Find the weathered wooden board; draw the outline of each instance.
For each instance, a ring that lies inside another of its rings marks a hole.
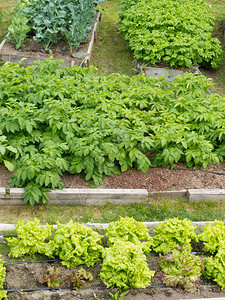
[[[116,205],[123,204],[127,204],[137,202],[143,202],[148,201],[148,191],[144,189],[64,189],[62,190],[56,190],[49,193],[49,204],[56,205],[80,205],[85,206],[94,205],[103,205],[108,202],[112,203]],[[10,188],[6,194],[4,187],[0,191],[0,206],[26,205],[23,201],[23,196],[24,190],[21,188]]]
[[[225,199],[225,189],[189,189],[187,192],[188,197],[190,202],[205,201],[224,201]]]

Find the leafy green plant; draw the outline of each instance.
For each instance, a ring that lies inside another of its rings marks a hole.
[[[204,258],[205,270],[205,272],[203,273],[206,278],[211,279],[214,281],[223,289],[225,288],[225,248],[220,248],[215,256],[216,257],[208,257]]]
[[[127,289],[132,287],[137,288],[144,288],[151,284],[151,278],[155,272],[149,270],[146,260],[146,257],[143,253],[141,246],[128,242],[118,241],[113,244],[112,247],[106,248],[103,251],[103,260],[102,269],[100,275],[100,279],[106,284],[109,289],[115,287]]]
[[[153,243],[153,239],[149,236],[148,229],[145,225],[141,222],[136,221],[134,218],[125,217],[115,222],[111,222],[106,230],[106,234],[105,234],[107,238],[109,246],[110,246],[116,242],[120,241],[129,242],[133,243],[137,245],[140,245],[143,250],[144,253],[148,253]]]
[[[1,289],[3,289],[4,281],[5,283],[6,273],[6,268],[4,266],[4,262],[1,258],[0,261],[0,299],[7,298],[7,292]]]
[[[165,222],[155,226],[154,232],[153,243],[153,248],[155,252],[164,254],[169,253],[174,250],[176,246],[181,247],[185,245],[187,250],[190,251],[191,249],[191,240],[197,240],[198,238],[195,232],[197,228],[192,225],[190,220],[186,219],[181,220],[177,218],[173,218],[171,219],[165,220]]]
[[[111,298],[112,299],[119,300],[123,300],[125,296],[126,295],[130,292],[128,291],[126,291],[120,294],[120,291],[118,291],[114,294],[113,294],[109,292],[109,294]]]
[[[72,48],[74,46],[78,47],[82,41],[84,41],[91,29],[90,24],[96,13],[95,9],[98,3],[96,0],[57,0],[53,1],[49,0],[33,0],[31,1],[18,1],[18,12],[14,19],[13,17],[13,22],[9,29],[12,33],[10,38],[12,41],[16,41],[16,48],[20,48],[22,38],[25,39],[27,32],[31,29],[32,36],[34,41],[39,42],[44,45],[44,49],[50,51],[50,46],[56,44],[61,38],[66,38]],[[24,24],[20,23],[24,21]],[[18,25],[18,30],[16,26],[16,25]],[[25,14],[27,18],[24,17]]]
[[[39,281],[41,284],[46,283],[48,287],[59,287],[61,284],[61,282],[59,278],[60,273],[60,269],[53,266],[54,267],[48,268],[46,274],[42,275],[40,280]]]
[[[65,276],[64,281],[64,286],[69,287],[75,289],[79,291],[82,286],[84,286],[84,280],[91,281],[93,281],[93,277],[91,273],[83,269],[78,269],[80,270],[75,270],[70,273],[69,275]]]
[[[37,253],[41,254],[45,254],[47,245],[48,244],[48,240],[51,236],[53,231],[53,226],[47,224],[43,227],[40,226],[40,222],[37,218],[33,221],[29,221],[25,225],[23,220],[19,221],[15,229],[16,233],[17,233],[17,237],[10,238],[6,238],[9,248],[10,246],[10,251],[9,256],[20,257],[26,254],[32,255]]]
[[[18,49],[25,43],[27,38],[27,34],[30,30],[30,28],[28,25],[28,21],[29,21],[25,14],[20,11],[17,11],[17,13],[12,19],[11,25],[9,26],[8,30],[10,33],[10,34],[7,38],[14,43],[15,43],[16,47],[16,49]]]
[[[199,282],[202,273],[203,263],[201,259],[194,254],[190,253],[190,251],[184,247],[173,251],[169,254],[165,256],[160,256],[159,261],[160,266],[162,270],[160,276],[166,286],[171,287],[181,287],[189,292],[196,292],[196,283]]]
[[[221,96],[215,93],[208,94],[207,89],[213,86],[213,82],[205,77],[195,74],[186,74],[179,76],[171,83],[167,82],[164,78],[153,78],[140,75],[132,77],[115,75],[96,77],[92,74],[90,69],[83,69],[76,66],[72,68],[60,68],[62,62],[49,59],[42,62],[37,62],[26,68],[20,68],[18,64],[8,63],[0,67],[0,162],[5,164],[11,172],[16,169],[10,181],[10,186],[19,187],[24,187],[24,199],[27,204],[44,203],[49,199],[48,192],[53,189],[63,189],[63,184],[60,177],[65,171],[71,174],[81,174],[85,180],[92,180],[92,188],[100,185],[105,177],[123,172],[133,167],[140,171],[147,172],[150,166],[170,166],[174,168],[179,161],[185,162],[188,167],[197,166],[205,167],[211,163],[218,163],[224,160],[225,152],[225,132],[224,128],[225,110],[225,101]]]
[[[58,223],[57,229],[52,240],[48,244],[48,248],[45,253],[48,257],[57,256],[61,259],[61,263],[67,267],[75,267],[82,264],[86,264],[88,266],[93,266],[96,262],[100,260],[101,255],[103,247],[99,243],[101,240],[101,236],[91,228],[83,224],[75,223],[71,220],[66,224],[62,224]]]
[[[200,240],[203,241],[204,245],[204,250],[213,254],[222,248],[225,248],[225,227],[223,221],[215,220],[214,222],[214,226],[213,226],[209,223],[204,227],[204,231],[203,232],[199,237]]]
[[[120,24],[120,31],[124,33],[125,37],[129,42],[129,45],[134,52],[134,56],[140,61],[154,65],[160,62],[174,66],[188,67],[201,64],[205,66],[210,65],[214,68],[218,67],[222,60],[223,54],[222,47],[218,39],[212,37],[211,33],[214,26],[214,20],[207,2],[203,0],[185,0],[164,0],[160,1],[154,0],[141,0],[137,1],[129,0],[124,0],[121,5]]]

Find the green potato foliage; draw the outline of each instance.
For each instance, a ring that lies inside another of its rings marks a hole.
[[[106,232],[105,236],[107,237],[108,245],[111,246],[116,242],[121,241],[126,242],[130,242],[137,245],[140,245],[144,253],[149,253],[152,245],[153,244],[153,240],[150,236],[148,232],[148,228],[141,222],[137,221],[133,218],[125,217],[115,222],[111,222],[106,230]]]
[[[129,46],[134,52],[134,56],[143,63],[155,64],[161,62],[168,64],[173,67],[188,67],[201,64],[206,66],[209,65],[215,69],[219,66],[223,57],[223,53],[221,44],[217,38],[213,38],[211,34],[214,26],[214,19],[209,6],[205,0],[141,0],[137,1],[129,0],[123,0],[121,5],[120,24],[120,30],[129,42]]]
[[[63,189],[61,177],[65,171],[74,174],[81,174],[85,180],[92,180],[93,187],[101,184],[106,175],[114,175],[134,167],[143,172],[147,172],[150,166],[170,166],[174,168],[179,161],[183,162],[188,166],[206,167],[209,163],[218,163],[224,160],[225,152],[225,99],[216,93],[208,94],[208,88],[213,86],[213,82],[205,77],[197,74],[186,74],[176,77],[172,83],[167,82],[164,77],[157,78],[140,75],[131,77],[114,74],[107,76],[94,76],[90,69],[83,69],[77,66],[70,68],[60,68],[62,62],[49,59],[42,62],[37,62],[26,68],[21,68],[19,64],[7,63],[0,68],[0,160],[11,172],[15,169],[9,184],[15,187],[24,187],[24,201],[29,204],[44,203],[49,199],[48,192],[53,189]],[[151,159],[147,158],[146,153],[151,154]]]
[[[118,287],[116,288],[127,289],[132,287],[135,288],[145,288],[151,284],[151,279],[154,275],[155,272],[149,270],[146,260],[146,257],[143,253],[141,246],[128,242],[118,241],[113,244],[112,247],[106,248],[103,251],[103,260],[102,269],[100,274],[100,278],[107,286],[109,288]]]

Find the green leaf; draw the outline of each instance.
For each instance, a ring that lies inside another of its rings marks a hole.
[[[14,170],[14,165],[10,162],[6,160],[3,160],[5,167],[11,172],[15,171]]]

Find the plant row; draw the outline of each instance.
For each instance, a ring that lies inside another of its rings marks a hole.
[[[85,180],[93,180],[93,186],[98,186],[107,175],[114,175],[134,167],[143,172],[147,172],[150,166],[170,166],[174,168],[179,161],[184,162],[186,166],[206,166],[211,163],[218,163],[224,160],[225,152],[225,99],[216,93],[208,94],[208,89],[213,86],[213,82],[205,77],[195,74],[186,74],[176,77],[172,83],[167,82],[164,77],[157,78],[138,75],[133,77],[115,75],[97,77],[92,74],[91,69],[83,69],[79,67],[69,68],[60,68],[61,62],[49,59],[42,62],[37,62],[26,68],[21,68],[19,64],[7,63],[0,68],[0,161],[11,171],[15,170],[10,181],[10,185],[16,187],[25,187],[24,201],[32,205],[36,203],[45,203],[48,199],[48,193],[51,189],[64,188],[60,177],[65,171],[74,174],[81,174]]]
[[[149,235],[148,229],[143,223],[139,222],[132,218],[126,217],[115,222],[111,222],[106,230],[107,246],[103,247],[101,243],[102,236],[91,228],[83,224],[70,222],[63,224],[58,223],[57,229],[54,230],[52,225],[40,226],[38,219],[24,223],[24,221],[19,221],[16,227],[17,237],[7,238],[8,243],[10,250],[9,256],[18,257],[25,255],[43,254],[51,258],[59,257],[62,264],[68,268],[83,265],[92,266],[102,258],[101,272],[99,276],[109,289],[115,287],[125,289],[132,288],[144,288],[151,285],[151,279],[156,272],[149,269],[146,256],[151,250],[159,254],[159,263],[161,270],[158,275],[162,280],[166,286],[175,287],[180,287],[190,292],[194,292],[202,274],[207,278],[214,280],[222,289],[225,288],[225,227],[222,221],[215,221],[213,226],[207,223],[202,234],[197,234],[196,229],[188,219],[181,220],[177,218],[165,220],[165,222],[155,226],[153,237]],[[205,252],[208,256],[203,259],[191,252],[193,241],[203,243]],[[58,271],[51,269],[42,279],[43,282],[54,281],[55,275],[58,279]],[[2,270],[2,282],[4,282],[5,270]],[[84,275],[92,280],[90,274]],[[83,271],[79,271],[83,274],[75,276],[84,276]],[[70,275],[74,278],[75,273]]]
[[[96,7],[99,1],[97,0],[53,0],[55,1],[47,0],[18,0],[18,6],[13,11],[14,15],[12,19],[12,22],[8,29],[10,33],[8,39],[15,43],[16,49],[20,48],[25,43],[28,38],[33,38],[34,41],[43,44],[45,50],[49,50],[50,46],[56,44],[59,40],[63,39],[69,43],[71,49],[80,45],[80,43],[84,41],[91,29],[92,25],[92,20],[96,13],[97,12]]]
[[[202,65],[206,67],[211,67],[216,68],[220,65],[223,55],[222,47],[218,39],[212,37],[211,33],[214,26],[214,18],[211,12],[211,8],[205,0],[163,0],[159,1],[155,0],[123,0],[121,5],[120,22],[120,31],[124,33],[125,37],[129,42],[129,46],[134,52],[134,56],[143,63],[148,63],[154,65],[161,62],[176,67],[189,67],[192,65]]]

